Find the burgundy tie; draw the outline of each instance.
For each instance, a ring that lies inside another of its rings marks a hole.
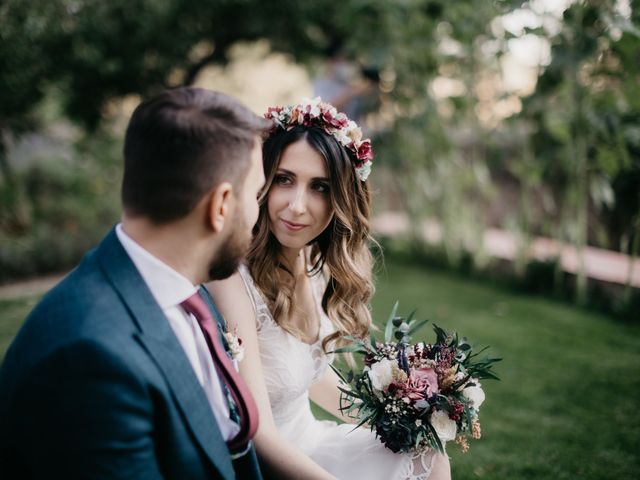
[[[221,344],[216,326],[209,309],[197,292],[181,303],[181,306],[195,317],[205,337],[215,365],[219,373],[223,378],[236,405],[240,419],[240,432],[228,442],[229,448],[234,451],[244,448],[249,441],[254,435],[257,429],[259,420],[258,410],[254,400],[246,384],[235,369],[232,363]]]

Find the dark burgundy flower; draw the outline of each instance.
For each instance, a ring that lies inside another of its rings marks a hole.
[[[369,140],[364,140],[359,146],[357,150],[357,156],[358,160],[365,162],[369,160],[373,160],[373,152],[371,144]]]
[[[461,419],[462,413],[463,413],[465,408],[464,404],[460,402],[456,402],[453,406],[451,411],[449,413],[449,418],[454,421],[458,423]]]

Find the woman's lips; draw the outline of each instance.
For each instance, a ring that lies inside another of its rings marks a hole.
[[[298,231],[306,227],[306,225],[302,224],[295,223],[287,221],[288,220],[281,219],[282,222],[285,227],[286,228],[291,231]]]

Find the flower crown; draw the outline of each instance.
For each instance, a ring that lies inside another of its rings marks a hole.
[[[321,101],[320,96],[310,100],[306,99],[297,105],[269,107],[264,117],[273,121],[274,125],[271,134],[275,133],[278,129],[288,130],[297,125],[322,128],[327,134],[331,135],[352,154],[352,160],[357,176],[361,181],[365,181],[370,173],[374,155],[370,139],[362,140],[362,131],[354,121],[348,119],[345,113],[339,112],[331,105]]]

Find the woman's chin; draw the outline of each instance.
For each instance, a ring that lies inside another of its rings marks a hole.
[[[282,247],[288,249],[301,249],[305,247],[311,240],[308,235],[302,235],[298,233],[283,232],[279,232],[274,235]]]

